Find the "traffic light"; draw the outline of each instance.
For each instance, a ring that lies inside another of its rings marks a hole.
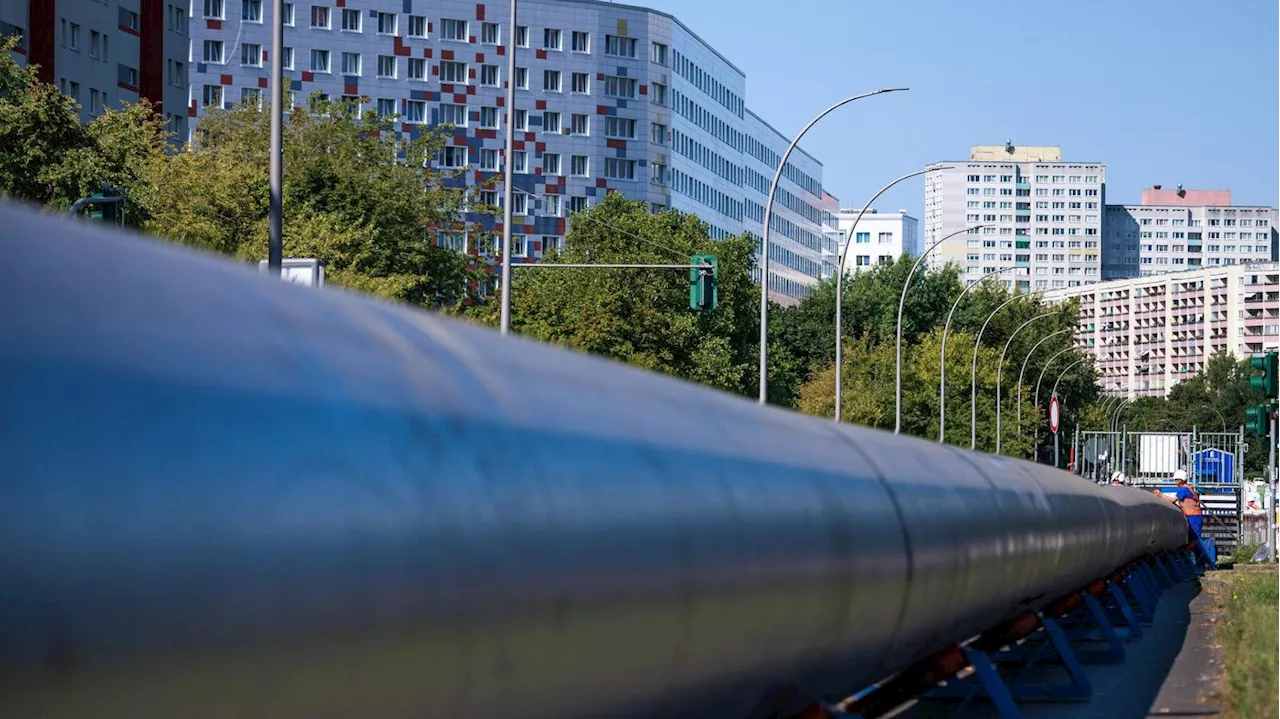
[[[1278,393],[1278,365],[1280,365],[1280,352],[1272,351],[1264,355],[1251,357],[1250,362],[1251,367],[1256,371],[1260,370],[1263,375],[1250,377],[1250,387],[1262,390],[1267,398],[1276,400]]]
[[[689,296],[690,308],[695,311],[712,310],[718,306],[718,262],[716,256],[708,255],[693,255],[690,260],[689,279],[690,283]]]
[[[1263,436],[1267,436],[1269,432],[1269,427],[1272,410],[1270,405],[1263,404],[1252,406],[1246,408],[1246,421],[1245,426],[1248,431],[1256,435]]]

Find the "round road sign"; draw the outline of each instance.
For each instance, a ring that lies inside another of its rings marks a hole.
[[[1049,407],[1049,418],[1050,428],[1053,433],[1058,433],[1060,424],[1060,411],[1058,398],[1055,394],[1051,399]]]

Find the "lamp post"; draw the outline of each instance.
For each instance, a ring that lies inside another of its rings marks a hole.
[[[1009,337],[1002,351],[997,368],[997,392],[996,415],[996,454],[1000,455],[1002,447],[1001,423],[1002,415],[1002,373],[1004,360],[1014,338],[1025,328],[1035,321],[1056,315],[1056,311],[1050,311],[1032,318],[1020,325]]]
[[[895,423],[894,434],[900,433],[901,425],[902,395],[902,322],[906,296],[912,279],[921,262],[936,248],[943,242],[958,235],[967,233],[985,226],[977,225],[960,230],[947,235],[936,241],[922,252],[913,264],[904,283],[897,311],[896,334],[895,410]],[[838,356],[837,361],[837,369],[842,365]]]
[[[270,73],[269,186],[269,237],[268,272],[279,277],[282,271],[282,182],[283,160],[282,137],[283,93],[283,0],[272,0],[272,42],[270,60]]]
[[[968,284],[957,297],[950,309],[945,321],[941,340],[940,359],[940,417],[939,442],[945,442],[945,399],[946,393],[945,351],[950,328],[954,314],[960,302],[968,293],[982,282],[993,275],[1001,273],[1011,269],[1020,269],[1015,266],[1013,267],[998,268],[983,275],[973,282]]]
[[[869,207],[885,192],[894,186],[910,178],[924,174],[930,170],[926,169],[906,174],[892,181],[881,188],[863,205],[849,230],[837,260],[838,269],[836,275],[836,355],[835,404],[834,421],[839,422],[841,418],[842,398],[842,302],[845,265],[850,243],[855,239],[857,226]]]
[[[1026,299],[1032,295],[1023,295],[1015,293],[994,309],[988,316],[981,327],[975,341],[971,367],[971,450],[976,450],[976,370],[982,335],[989,323],[1000,310],[1019,299]]]
[[[1024,359],[1020,371],[1018,380],[1017,413],[1017,419],[1019,434],[1021,431],[1021,403],[1023,380],[1026,368],[1031,357],[1040,346],[1052,338],[1072,331],[1070,327],[1050,334],[1042,338],[1033,346]]]
[[[1046,371],[1058,357],[1066,353],[1074,350],[1074,346],[1063,349],[1047,360],[1038,377],[1035,392],[1033,398],[1033,402],[1034,406],[1039,407],[1038,399],[1040,387]]]
[[[1214,412],[1219,418],[1222,424],[1222,430],[1225,434],[1227,431],[1225,419],[1221,413],[1215,408],[1211,405],[1207,403],[1202,403],[1202,407],[1207,408]]]
[[[787,160],[801,139],[811,127],[828,114],[841,106],[864,98],[887,93],[907,90],[909,88],[886,88],[845,98],[824,110],[807,123],[793,139],[780,160],[771,184],[763,219],[761,255],[760,344],[759,355],[759,388],[758,403],[764,405],[767,401],[767,369],[768,350],[767,343],[769,276],[769,244],[771,217],[776,194]]]
[[[517,8],[517,0],[511,0],[509,29],[506,46],[507,64],[506,120],[505,135],[503,231],[502,242],[500,329],[501,334],[505,335],[510,333],[511,293],[511,261],[513,186],[513,175],[515,88]]]

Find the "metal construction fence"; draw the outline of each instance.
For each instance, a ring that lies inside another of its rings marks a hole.
[[[1203,535],[1214,539],[1222,551],[1228,552],[1241,541],[1243,512],[1241,487],[1244,455],[1250,449],[1242,427],[1236,432],[1202,432],[1194,429],[1185,432],[1082,431],[1074,442],[1072,471],[1100,483],[1122,482],[1126,485],[1170,491],[1173,487],[1173,473],[1185,469],[1190,483],[1201,493],[1204,516]]]

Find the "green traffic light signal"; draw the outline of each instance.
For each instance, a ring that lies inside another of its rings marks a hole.
[[[1259,436],[1266,436],[1269,431],[1269,426],[1272,409],[1269,405],[1254,405],[1246,408],[1246,421],[1245,426],[1248,431]]]
[[[1253,369],[1262,371],[1262,376],[1250,376],[1250,387],[1263,391],[1266,397],[1276,400],[1278,393],[1278,374],[1280,374],[1280,352],[1273,351],[1261,356],[1255,356],[1250,359],[1250,364]]]
[[[695,311],[708,310],[714,310],[718,305],[718,261],[716,256],[710,255],[695,255],[690,258],[689,283],[690,281],[689,297],[690,309]]]

